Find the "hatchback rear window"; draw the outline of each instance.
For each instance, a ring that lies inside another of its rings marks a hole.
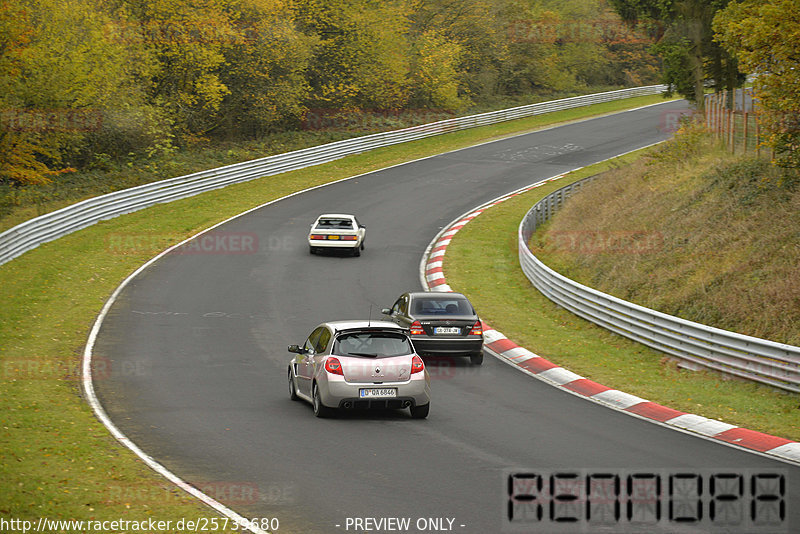
[[[474,315],[474,310],[468,301],[464,299],[441,297],[426,297],[414,299],[413,310],[413,315]]]
[[[338,336],[333,350],[333,354],[345,356],[388,357],[408,355],[413,352],[411,344],[407,336],[399,333],[383,332],[361,332],[359,333],[348,333]]]
[[[348,219],[339,219],[328,218],[319,220],[317,227],[319,229],[353,229],[353,225],[352,220]]]

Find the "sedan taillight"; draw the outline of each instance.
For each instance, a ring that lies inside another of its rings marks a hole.
[[[413,335],[424,335],[425,333],[424,329],[419,321],[414,321],[410,326],[410,334]]]
[[[412,359],[411,374],[415,374],[424,370],[424,364],[422,359],[416,354]]]
[[[483,331],[482,328],[482,323],[479,319],[472,327],[469,333],[469,335],[482,335]]]
[[[332,374],[339,375],[343,376],[343,370],[340,361],[334,357],[330,357],[326,359],[324,367],[326,371]]]

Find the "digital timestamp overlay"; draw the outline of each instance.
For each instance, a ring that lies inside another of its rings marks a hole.
[[[788,534],[787,505],[787,471],[778,469],[627,470],[613,469],[510,469],[504,471],[504,497],[503,530],[507,532],[568,533],[631,532]]]

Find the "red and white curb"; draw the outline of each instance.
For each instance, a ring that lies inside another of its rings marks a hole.
[[[660,424],[722,442],[794,464],[800,464],[800,443],[696,415],[675,410],[633,395],[599,384],[555,364],[516,344],[499,331],[484,323],[485,348],[501,360],[536,378],[574,394],[623,412]],[[511,198],[564,176],[564,173],[536,183],[484,204],[460,217],[442,230],[428,246],[420,267],[420,277],[423,287],[432,291],[452,291],[445,278],[443,268],[446,250],[454,235],[467,224],[486,210]]]

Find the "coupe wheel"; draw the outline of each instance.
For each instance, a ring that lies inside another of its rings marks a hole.
[[[292,371],[290,370],[288,374],[288,381],[289,395],[291,400],[298,400],[299,398],[297,394],[294,382]]]
[[[317,250],[317,248],[313,246],[309,246],[309,250],[311,255],[316,254]]]
[[[423,405],[415,405],[410,408],[411,417],[417,419],[421,419],[427,417],[429,413],[430,403]]]
[[[353,250],[353,256],[358,257],[361,255],[361,251],[360,247],[354,247]]]
[[[320,395],[318,388],[314,383],[312,396],[313,402],[313,411],[315,416],[320,418],[324,418],[330,416],[332,412],[331,408],[327,407],[322,403]]]

